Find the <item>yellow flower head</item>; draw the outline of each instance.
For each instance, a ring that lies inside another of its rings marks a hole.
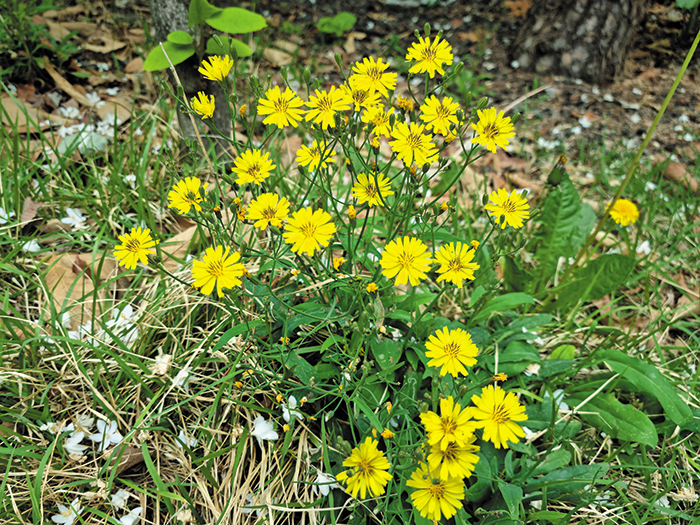
[[[483,439],[492,442],[496,448],[508,448],[508,442],[518,442],[518,437],[524,437],[525,433],[516,421],[524,421],[528,419],[524,406],[520,405],[515,394],[511,392],[507,393],[499,386],[489,385],[482,389],[481,396],[472,395],[472,402],[475,406],[472,410],[472,416],[476,419],[473,423],[476,428],[484,428]]]
[[[421,73],[428,72],[431,79],[434,78],[436,72],[444,76],[443,64],[448,66],[452,64],[453,60],[452,47],[444,40],[440,41],[440,36],[436,36],[432,43],[429,38],[419,37],[419,43],[412,43],[405,58],[406,63],[415,60],[416,62],[409,70],[410,73]]]
[[[406,485],[418,489],[411,494],[411,501],[422,517],[430,519],[435,523],[439,522],[443,517],[448,519],[454,516],[459,508],[463,507],[462,501],[464,497],[464,483],[461,478],[452,478],[444,479],[434,478],[426,464],[421,463],[418,468],[412,475]]]
[[[201,211],[200,204],[203,200],[199,190],[206,190],[208,183],[202,184],[200,179],[195,177],[188,177],[175,184],[173,188],[168,194],[169,208],[176,208],[179,214],[183,215],[188,213],[193,206],[197,211]]]
[[[425,244],[421,240],[407,236],[402,239],[400,238],[390,242],[384,249],[380,263],[383,269],[382,274],[389,279],[396,277],[395,285],[403,285],[409,282],[413,286],[418,285],[422,279],[426,278],[426,272],[429,270],[432,260]]]
[[[379,148],[380,146],[380,142],[379,137],[375,136],[374,135],[370,141],[370,145],[374,148]]]
[[[410,165],[414,162],[421,166],[427,163],[429,164],[438,160],[438,151],[435,145],[431,141],[431,136],[424,134],[425,126],[414,122],[408,124],[401,122],[396,122],[392,130],[391,135],[395,140],[390,142],[391,148],[406,165]]]
[[[339,111],[346,111],[350,109],[352,101],[344,91],[332,86],[328,92],[315,90],[316,96],[311,95],[306,105],[310,108],[307,113],[305,119],[308,122],[313,122],[321,126],[324,130],[330,127],[335,127],[335,114]]]
[[[132,228],[131,232],[119,236],[121,244],[116,246],[113,254],[119,265],[131,270],[135,269],[139,261],[146,265],[148,264],[147,256],[156,252],[150,248],[155,246],[156,242],[151,238],[150,229],[144,229],[140,228]]]
[[[378,286],[373,282],[372,282],[367,285],[366,289],[368,293],[376,293],[378,290]]]
[[[378,105],[369,108],[362,113],[362,122],[367,124],[371,122],[373,126],[372,132],[375,136],[382,135],[388,138],[391,136],[390,116],[393,112],[395,108],[389,108],[387,111],[382,105]]]
[[[206,249],[205,253],[201,261],[193,261],[192,275],[195,280],[193,286],[197,288],[201,288],[201,292],[206,295],[210,295],[216,286],[219,298],[223,296],[223,288],[231,288],[242,283],[240,277],[244,275],[246,271],[244,265],[239,262],[241,255],[237,251],[229,255],[230,248],[219,245],[215,248],[210,247]]]
[[[371,173],[369,176],[363,173],[357,174],[357,181],[352,189],[353,196],[361,203],[367,202],[370,207],[377,205],[382,206],[387,197],[394,194],[389,179],[382,173],[377,174]]]
[[[396,88],[397,74],[385,72],[390,63],[384,62],[381,57],[375,62],[374,57],[365,57],[362,62],[355,63],[352,70],[354,74],[351,77],[351,81],[356,83],[357,88],[367,90],[376,90],[383,96],[388,97],[388,91]]]
[[[300,120],[302,120],[305,110],[298,109],[305,104],[296,94],[288,88],[283,94],[278,85],[267,91],[264,99],[259,100],[257,111],[259,115],[269,115],[263,121],[263,123],[277,125],[279,129],[290,125],[296,128]]]
[[[335,159],[332,158],[336,153],[323,142],[320,146],[316,140],[314,140],[311,147],[309,147],[302,145],[298,151],[297,150],[296,160],[299,165],[304,166],[310,171],[317,169],[319,165],[324,169],[328,167],[328,163],[335,162]]]
[[[333,257],[333,262],[332,260],[333,268],[337,271],[339,271],[340,267],[347,261],[345,258],[341,257]]]
[[[239,111],[241,119],[245,119],[247,110],[247,104],[243,104],[240,108]]]
[[[256,221],[253,226],[262,230],[266,229],[270,223],[277,228],[282,228],[282,221],[288,217],[290,204],[286,198],[274,193],[264,193],[250,203],[250,205],[247,209],[247,219]]]
[[[440,275],[436,281],[440,282],[447,280],[462,288],[464,279],[475,280],[474,272],[480,268],[479,264],[471,262],[475,255],[475,251],[468,245],[458,242],[441,246],[435,254],[436,261],[442,265],[437,271]]]
[[[393,407],[393,405],[391,401],[387,401],[385,404],[387,411],[388,414],[390,414]]]
[[[469,374],[465,367],[473,367],[477,362],[475,358],[478,353],[478,349],[471,339],[471,335],[462,329],[448,330],[446,327],[441,330],[437,330],[435,334],[430,336],[426,345],[427,350],[426,357],[432,358],[427,364],[429,366],[442,367],[440,372],[444,377],[448,372],[454,377],[458,377],[460,373],[465,376]]]
[[[197,96],[191,99],[191,105],[194,112],[201,116],[202,119],[212,118],[215,110],[215,100],[213,94],[208,98],[204,92],[200,91]]]
[[[238,175],[236,182],[240,184],[254,183],[258,185],[269,176],[271,171],[277,166],[271,163],[268,151],[263,155],[259,149],[249,149],[236,158],[232,171]]]
[[[478,241],[474,240],[472,240],[470,244],[471,248],[475,251],[479,249],[480,244]]]
[[[365,109],[378,105],[380,102],[380,95],[376,90],[370,89],[360,89],[357,85],[357,78],[352,76],[349,81],[341,86],[341,88],[354,105],[354,110],[359,111],[364,108]]]
[[[475,453],[480,450],[479,446],[473,445],[477,437],[473,435],[467,441],[466,445],[460,446],[455,443],[449,443],[447,447],[443,450],[437,445],[433,446],[427,459],[431,472],[443,480],[454,478],[460,479],[470,477],[479,458]]]
[[[413,102],[410,98],[406,97],[405,98],[401,95],[399,94],[397,98],[397,104],[400,110],[401,109],[409,112],[413,111]]]
[[[373,496],[378,496],[384,494],[386,485],[392,476],[387,472],[391,465],[382,451],[378,450],[378,442],[368,436],[359,448],[355,447],[349,457],[344,460],[343,466],[350,468],[340,473],[336,478],[338,482],[346,483],[353,497],[357,497],[358,492],[363,500],[368,492]]]
[[[307,207],[296,212],[289,218],[283,237],[288,244],[293,244],[292,251],[296,253],[305,253],[312,257],[316,250],[328,245],[332,236],[336,233],[336,227],[331,221],[331,216],[326,211],[320,210],[313,211],[311,207]]]
[[[453,101],[451,97],[444,97],[441,103],[435,95],[431,95],[420,108],[421,112],[420,118],[424,121],[428,130],[432,130],[445,136],[449,134],[452,125],[458,125],[458,121],[456,113],[459,108],[459,103]]]
[[[632,202],[626,199],[619,199],[609,211],[611,218],[618,224],[622,226],[627,226],[636,222],[640,215],[637,206]]]
[[[282,336],[279,340],[280,344],[285,345],[289,345],[290,341],[290,339],[291,338]],[[282,402],[283,398],[281,394],[278,394],[278,402]]]
[[[492,217],[494,217],[496,224],[499,224],[501,215],[505,218],[500,227],[504,230],[506,226],[511,226],[514,228],[519,228],[523,226],[523,221],[529,218],[529,205],[526,199],[519,194],[515,189],[510,194],[502,188],[489,194],[489,204],[485,205],[485,208]]]
[[[507,374],[503,373],[499,373],[495,375],[494,375],[492,379],[492,381],[497,382],[502,382],[506,381],[508,377]]]
[[[381,432],[381,436],[385,438],[385,439],[389,439],[393,438],[395,434],[390,429],[386,428]]]
[[[290,426],[289,424],[285,424],[283,427],[284,432],[286,432],[290,430]]]
[[[208,58],[208,61],[203,61],[201,66],[198,70],[206,79],[214,81],[222,81],[227,77],[233,65],[233,60],[227,55],[222,57],[216,56],[212,56]]]
[[[356,210],[354,206],[353,205],[349,205],[348,210],[348,217],[350,220],[354,220],[356,217]]]
[[[504,111],[498,112],[494,106],[485,110],[478,110],[479,121],[472,126],[477,135],[471,143],[483,145],[489,152],[496,153],[498,146],[506,150],[509,140],[515,136],[514,127],[511,121],[510,117],[504,117]]]
[[[473,434],[475,426],[475,422],[471,420],[471,409],[465,408],[463,411],[460,404],[454,402],[453,396],[449,396],[448,399],[440,399],[440,416],[431,411],[420,415],[420,419],[428,434],[428,443],[432,446],[438,444],[441,450],[445,450],[450,443],[455,443],[461,447],[466,446]]]

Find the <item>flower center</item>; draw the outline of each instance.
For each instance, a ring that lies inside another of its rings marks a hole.
[[[449,271],[454,272],[458,272],[462,271],[464,267],[460,259],[454,259],[448,262]]]
[[[438,482],[433,484],[427,489],[432,497],[438,499],[438,500],[443,498],[445,493],[445,489],[442,483]]]
[[[382,75],[382,71],[376,66],[371,66],[367,68],[367,73],[366,73],[370,78],[370,79],[374,81],[378,81],[381,80]]]
[[[289,101],[283,98],[280,98],[274,102],[274,107],[276,112],[286,114],[289,108]]]
[[[483,134],[488,138],[492,139],[498,135],[499,134],[499,130],[495,124],[490,124],[484,128],[484,130]]]
[[[305,237],[310,238],[314,238],[316,233],[316,226],[313,222],[309,222],[304,224],[299,228]]]
[[[505,405],[506,404],[501,404],[495,406],[493,410],[492,417],[493,422],[500,425],[505,423],[510,420],[510,416],[509,411]]]
[[[313,148],[309,150],[309,153],[313,160],[319,161],[321,156],[320,152],[318,148]]]
[[[319,112],[333,112],[333,103],[329,96],[324,96],[324,97],[318,99],[318,108]]]
[[[442,419],[442,430],[445,435],[454,435],[457,428],[456,422],[450,417]]]
[[[412,267],[414,263],[414,256],[408,253],[404,253],[399,256],[398,261],[400,266],[406,269],[408,269]]]
[[[372,466],[370,461],[363,459],[360,463],[356,468],[361,474],[367,477],[371,476],[374,470]]]
[[[257,180],[261,177],[261,167],[259,164],[255,163],[249,167],[247,171],[248,175]]]
[[[377,189],[373,183],[369,181],[365,189],[368,197],[372,198],[376,197],[377,193]]]
[[[138,239],[129,239],[125,244],[125,250],[134,253],[139,253],[142,249],[141,241]]]
[[[440,119],[445,119],[449,118],[451,114],[450,109],[442,105],[439,105],[436,110],[437,118]]]
[[[507,199],[502,203],[501,207],[504,213],[513,213],[515,212],[517,207],[515,203],[509,199]]]
[[[378,114],[377,114],[373,120],[372,121],[376,128],[377,127],[386,124],[388,121],[388,116],[383,112]]]
[[[422,144],[422,138],[420,134],[409,133],[406,138],[407,143],[411,149],[420,149]]]
[[[270,220],[270,219],[274,219],[276,216],[276,209],[269,207],[268,207],[263,210],[262,214],[263,218]]]
[[[61,511],[61,515],[65,517],[70,517],[72,513],[72,509],[70,508],[65,508],[67,509],[62,512]]]
[[[452,342],[445,345],[444,350],[445,354],[449,357],[454,359],[455,358],[459,355],[460,348],[458,344]]]
[[[457,452],[456,443],[450,443],[447,447],[442,453],[443,455],[443,459],[446,461],[455,461],[457,458]]]
[[[221,261],[210,261],[207,266],[207,270],[210,275],[217,278],[224,276],[224,269]]]

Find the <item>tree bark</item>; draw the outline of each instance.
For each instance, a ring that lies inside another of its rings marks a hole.
[[[184,62],[175,66],[178,76],[189,101],[201,90],[208,95],[214,95],[216,103],[214,115],[212,119],[214,126],[226,136],[230,136],[232,123],[227,107],[227,96],[216,82],[205,80],[198,71],[200,64],[196,54]],[[159,42],[166,41],[169,33],[176,30],[188,31],[188,12],[190,0],[149,0],[149,4],[156,38]],[[230,160],[230,147],[226,140],[200,127],[200,135],[206,135],[216,141],[216,151],[220,161],[225,163]],[[191,122],[190,116],[181,112],[178,107],[178,121],[183,137],[189,139],[196,140],[196,134]],[[168,76],[172,89],[176,93],[176,80],[169,69]],[[204,147],[209,147],[210,142],[203,137]],[[199,116],[194,116],[195,123],[200,122]]]
[[[646,11],[649,0],[535,0],[519,33],[511,52],[512,58],[518,61],[521,68],[543,75],[559,74],[581,79],[591,83],[600,84],[610,82],[622,71],[625,58]]]

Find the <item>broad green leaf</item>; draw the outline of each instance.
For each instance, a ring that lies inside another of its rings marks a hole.
[[[540,357],[538,352],[535,347],[525,341],[515,340],[508,344],[508,346],[499,353],[499,359],[498,372],[503,372],[510,376],[516,375],[523,372],[529,364],[540,362]],[[494,368],[495,364],[495,356],[484,356],[484,362],[492,372],[495,372]]]
[[[165,41],[163,47],[174,66],[185,61],[195,53],[195,48],[191,45],[180,45]],[[142,67],[143,71],[153,71],[167,69],[169,65],[168,61],[160,46],[156,46],[151,50]]]
[[[520,506],[523,496],[522,488],[516,485],[499,482],[498,485],[500,491],[507,506],[511,519],[518,520],[520,516]]]
[[[554,303],[553,308],[568,308],[573,306],[579,301],[585,302],[595,300],[613,292],[626,281],[635,264],[635,259],[618,254],[607,254],[590,261],[587,265],[576,272],[573,279],[559,290],[559,299]]]
[[[516,307],[525,304],[534,304],[534,299],[530,296],[523,293],[516,292],[501,295],[490,300],[478,314],[473,319],[474,322],[487,318],[494,312],[503,312],[511,310]]]
[[[389,339],[384,339],[380,344],[371,346],[372,353],[378,364],[381,370],[382,369],[388,368],[397,364],[402,356],[402,345],[399,345],[396,341]]]
[[[316,25],[318,30],[325,33],[334,33],[337,37],[341,37],[343,33],[351,30],[354,26],[357,20],[355,16],[351,13],[343,11],[332,17],[322,17]]]
[[[209,18],[215,16],[223,10],[211,4],[206,0],[191,0],[190,2],[188,14],[188,24],[190,27],[204,23]]]
[[[265,18],[258,14],[243,8],[233,7],[229,7],[222,10],[213,16],[207,18],[205,22],[215,29],[232,34],[241,34],[253,32],[268,27]]]
[[[466,489],[466,500],[472,502],[480,502],[489,495],[492,489],[492,482],[490,481],[494,476],[487,457],[486,458],[482,452],[477,452],[479,459],[474,469],[474,474],[476,478],[475,482]]]
[[[523,292],[525,293],[530,291],[530,285],[533,279],[531,275],[525,270],[517,259],[507,255],[501,258],[503,270],[503,278],[506,291]]]
[[[637,358],[616,350],[603,350],[595,353],[596,358],[603,361],[611,367],[613,371],[619,373],[633,384],[637,391],[654,396],[662,406],[667,416],[677,425],[681,426],[686,424],[694,417],[686,401],[681,398],[678,392],[658,368]]]
[[[528,516],[528,523],[535,523],[541,520],[547,521],[555,525],[559,525],[560,523],[564,523],[562,520],[567,517],[566,513],[544,510],[535,513]]]
[[[577,219],[578,227],[571,240],[572,252],[570,256],[574,256],[578,249],[582,247],[593,228],[597,219],[596,214],[592,207],[587,203],[582,203],[578,213]]]
[[[525,492],[529,493],[546,488],[548,497],[556,497],[562,494],[573,493],[583,490],[586,485],[592,485],[596,481],[600,481],[606,475],[609,468],[608,463],[598,463],[591,465],[576,465],[555,470],[547,474],[540,478],[530,480],[524,487]]]
[[[693,9],[699,5],[700,4],[700,0],[676,0],[676,5],[681,8],[686,9]]]
[[[557,360],[562,359],[570,360],[574,359],[575,355],[575,347],[569,344],[565,344],[559,346],[552,351],[550,355],[549,359],[553,360]]]
[[[226,39],[222,37],[222,41],[225,47],[230,47],[234,48],[238,57],[244,58],[252,55],[253,51],[249,46],[237,39],[233,38]],[[218,45],[215,39],[211,38],[207,39],[206,53],[212,55],[230,55],[230,49],[225,49]]]
[[[298,355],[292,350],[286,357],[286,365],[300,380],[304,384],[308,385],[317,373],[313,366],[304,358]]]
[[[647,415],[630,405],[621,403],[612,393],[600,394],[589,401],[583,407],[580,416],[583,420],[614,438],[621,440],[645,444],[651,447],[655,447],[659,439],[654,425]],[[589,396],[589,392],[578,392],[567,397],[568,405],[578,405]]]
[[[181,45],[190,45],[193,43],[193,39],[191,35],[184,31],[174,31],[169,33],[167,37],[168,41],[174,44]]]
[[[266,323],[259,321],[250,321],[250,322],[237,325],[227,330],[216,343],[212,349],[212,353],[218,351],[226,345],[232,338],[245,333],[252,332],[252,329],[261,326],[266,326]]]
[[[564,467],[569,464],[571,458],[571,454],[569,451],[560,448],[553,451],[548,454],[542,463],[539,464],[530,475],[530,478],[548,473]]]

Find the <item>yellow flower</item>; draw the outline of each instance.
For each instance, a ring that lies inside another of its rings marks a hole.
[[[290,341],[290,339],[291,338],[282,336],[279,340],[282,345],[289,345]],[[281,399],[278,399],[278,402],[281,402],[282,398],[280,393],[278,396]]]
[[[204,92],[200,91],[197,96],[191,99],[191,105],[194,112],[201,116],[202,119],[210,118],[213,117],[214,112],[215,108],[215,100],[213,94],[208,98]]]
[[[480,450],[479,446],[473,445],[477,437],[472,435],[464,446],[459,446],[455,443],[451,443],[443,450],[437,445],[433,446],[427,459],[431,472],[435,474],[441,479],[445,480],[451,478],[461,479],[470,477],[479,458],[475,453]]]
[[[430,411],[419,415],[428,435],[428,442],[431,446],[438,445],[441,450],[445,450],[450,443],[455,443],[462,447],[467,445],[473,434],[475,426],[475,422],[471,420],[471,408],[461,409],[461,404],[455,403],[452,396],[447,397],[449,398],[440,400],[440,417],[434,412]]]
[[[478,353],[478,349],[471,339],[471,335],[462,329],[448,330],[446,327],[441,330],[437,330],[435,334],[430,336],[426,346],[427,349],[426,356],[432,359],[427,363],[430,366],[441,367],[440,373],[444,376],[449,372],[452,376],[457,377],[461,374],[468,375],[468,370],[464,367],[472,367],[477,362],[475,358]]]
[[[406,236],[402,239],[398,239],[391,242],[384,249],[380,263],[383,269],[383,275],[390,279],[396,276],[395,285],[403,285],[409,282],[413,286],[418,285],[421,279],[424,279],[432,261],[426,245],[420,240]]]
[[[464,279],[475,280],[474,272],[480,268],[479,264],[471,262],[475,255],[475,251],[471,249],[471,246],[458,242],[441,246],[438,250],[435,256],[437,262],[441,264],[437,272],[441,274],[436,281],[441,282],[445,280],[449,280],[459,288],[463,287]]]
[[[422,517],[427,518],[436,523],[444,517],[448,519],[454,516],[459,508],[464,507],[461,502],[464,498],[464,482],[459,478],[438,479],[433,477],[426,464],[421,463],[416,471],[411,475],[411,479],[407,482],[408,486],[418,489],[411,494],[411,501]]]
[[[445,137],[445,143],[449,144],[456,139],[456,137],[452,132],[448,132],[448,133]]]
[[[350,220],[354,220],[356,217],[356,210],[354,206],[353,205],[349,205],[348,210],[348,217]]]
[[[307,207],[296,212],[289,218],[283,237],[288,244],[293,244],[292,251],[296,253],[307,253],[310,257],[314,255],[315,250],[319,249],[328,245],[332,236],[336,231],[336,227],[331,221],[331,217],[327,212],[320,210],[313,211],[311,207]]]
[[[296,160],[299,165],[304,166],[310,171],[312,171],[320,166],[325,169],[329,165],[327,164],[336,161],[331,157],[337,154],[324,143],[319,145],[315,139],[310,148],[306,146],[302,145],[298,151],[297,150]]]
[[[282,221],[288,217],[290,204],[286,198],[274,193],[264,193],[250,203],[246,218],[255,221],[254,226],[262,230],[266,229],[270,223],[277,228],[282,228]]]
[[[368,293],[376,293],[378,290],[378,286],[373,282],[372,282],[367,285],[366,289]]]
[[[372,173],[368,176],[363,173],[357,174],[357,181],[352,189],[353,196],[361,203],[367,202],[370,207],[376,205],[382,206],[387,197],[394,194],[389,179],[382,173],[376,174]]]
[[[380,103],[380,96],[378,92],[372,89],[358,89],[356,77],[352,77],[349,81],[341,86],[341,88],[354,105],[354,110],[359,111],[363,108],[367,109]]]
[[[268,151],[263,155],[259,149],[249,149],[236,158],[232,171],[238,175],[236,182],[239,184],[254,183],[258,185],[269,176],[271,171],[277,166],[271,163]]]
[[[148,264],[147,256],[155,252],[155,250],[149,249],[155,246],[156,242],[151,238],[150,229],[144,229],[140,228],[132,228],[131,232],[118,236],[122,244],[115,247],[114,255],[115,259],[119,262],[119,266],[123,266],[127,269],[135,269],[139,261],[146,265]]]
[[[189,177],[178,182],[168,194],[169,208],[176,208],[179,214],[188,214],[192,206],[198,211],[202,211],[200,204],[203,200],[200,191],[200,186],[203,191],[209,186],[206,182],[202,187],[201,180],[195,177]]]
[[[370,141],[370,145],[374,148],[379,148],[380,146],[380,141],[378,137],[376,136],[374,136]]]
[[[626,199],[619,199],[609,211],[611,218],[618,224],[622,226],[627,226],[636,222],[640,215],[638,209],[634,203]]]
[[[497,373],[499,374],[494,375],[492,379],[492,381],[497,382],[499,381],[502,382],[506,381],[508,377],[507,374],[503,373]]]
[[[452,47],[444,40],[440,41],[440,36],[436,36],[432,44],[429,38],[419,37],[419,43],[413,43],[409,50],[404,61],[409,62],[414,59],[416,62],[409,70],[410,73],[421,73],[428,72],[431,79],[434,78],[436,72],[444,76],[443,64],[450,66],[453,62]]]
[[[375,136],[382,135],[388,138],[391,136],[390,116],[393,112],[395,108],[389,108],[387,111],[383,106],[380,105],[369,108],[362,113],[362,122],[367,124],[372,122],[373,126],[372,132]],[[379,146],[378,140],[376,148]]]
[[[474,240],[472,240],[470,244],[471,248],[475,251],[479,249],[480,244],[478,241]]]
[[[510,117],[504,117],[504,111],[498,112],[494,106],[485,110],[478,110],[479,121],[472,126],[477,135],[471,143],[483,145],[489,152],[496,153],[498,146],[506,150],[508,145],[508,141],[515,136],[514,127],[511,121]]]
[[[344,91],[332,86],[328,92],[315,90],[316,96],[311,95],[306,105],[310,108],[306,115],[305,120],[308,122],[313,122],[320,125],[322,129],[332,128],[335,127],[335,113],[338,111],[346,111],[350,109],[352,101],[345,93]]]
[[[276,400],[278,403],[282,403],[284,399],[283,395],[280,393],[278,393],[276,397]],[[281,342],[286,338],[282,337],[281,336],[280,340]]]
[[[393,405],[391,401],[387,401],[385,404],[387,411],[388,414],[390,414],[393,407]]]
[[[499,224],[501,215],[506,218],[501,224],[502,229],[509,225],[515,228],[519,228],[523,226],[523,221],[529,218],[529,205],[526,199],[521,196],[515,189],[510,194],[502,188],[489,194],[489,204],[484,206],[491,216],[495,218],[496,224]]]
[[[386,427],[382,433],[381,431],[381,436],[385,438],[385,439],[389,439],[393,438],[395,434],[390,430],[387,428]]]
[[[234,64],[228,55],[222,57],[216,56],[212,56],[208,58],[209,62],[203,61],[201,66],[198,70],[206,79],[214,81],[222,81],[227,77],[231,69]]]
[[[403,96],[399,94],[397,98],[397,104],[399,108],[409,112],[413,111],[413,101],[409,98],[408,97],[404,98]]]
[[[239,110],[241,119],[245,119],[247,110],[247,105],[245,104],[243,104],[240,108]]]
[[[472,416],[476,419],[473,423],[476,428],[484,428],[483,439],[492,442],[497,449],[508,448],[508,442],[518,442],[518,437],[524,437],[525,433],[516,421],[524,421],[528,419],[525,413],[525,407],[519,404],[516,396],[513,392],[506,393],[500,386],[488,385],[482,389],[481,397],[473,395],[471,401],[476,406],[472,408]]]
[[[377,448],[378,442],[368,436],[363,444],[353,449],[351,455],[344,460],[343,466],[350,468],[340,473],[336,478],[338,482],[346,483],[353,497],[357,497],[358,492],[363,500],[368,492],[374,497],[384,494],[387,483],[393,477],[387,471],[391,466],[384,453]]]
[[[259,115],[270,115],[262,121],[263,123],[277,125],[279,129],[290,125],[294,127],[298,127],[298,121],[302,119],[305,111],[300,109],[304,104],[297,94],[288,88],[283,94],[278,85],[267,91],[264,99],[259,100],[257,111]]]
[[[239,381],[237,381],[233,384],[238,388],[242,388],[243,387],[243,383]]]
[[[339,271],[340,267],[347,261],[345,258],[341,257],[333,257],[333,268],[337,271]]]
[[[284,432],[286,432],[290,430],[290,428],[289,424],[285,424],[283,427]]]
[[[193,286],[197,288],[201,288],[201,292],[206,295],[210,295],[216,286],[219,298],[224,295],[223,288],[231,288],[242,283],[239,277],[243,276],[245,272],[245,268],[243,264],[239,262],[241,255],[237,251],[229,255],[230,248],[225,248],[220,245],[215,248],[210,247],[206,249],[205,254],[201,261],[193,261],[192,275],[195,280]]]
[[[395,140],[390,142],[391,148],[406,165],[411,165],[414,161],[421,166],[427,163],[432,163],[438,159],[438,151],[435,145],[431,141],[431,137],[423,133],[425,128],[424,125],[413,122],[409,125],[401,122],[396,122],[391,134]]]
[[[237,214],[238,220],[243,221],[246,219],[247,208],[244,205],[237,210]]]
[[[427,129],[443,135],[448,135],[451,125],[457,125],[458,121],[456,113],[459,108],[459,103],[453,101],[451,97],[444,97],[441,103],[436,96],[431,95],[420,108],[421,112],[420,118],[425,122]]]
[[[373,90],[377,90],[382,96],[388,97],[388,91],[396,88],[397,73],[388,73],[384,71],[391,65],[382,61],[381,56],[376,63],[373,57],[365,57],[362,62],[355,63],[352,70],[354,74],[351,77],[351,81],[356,83],[356,87],[360,89]]]

